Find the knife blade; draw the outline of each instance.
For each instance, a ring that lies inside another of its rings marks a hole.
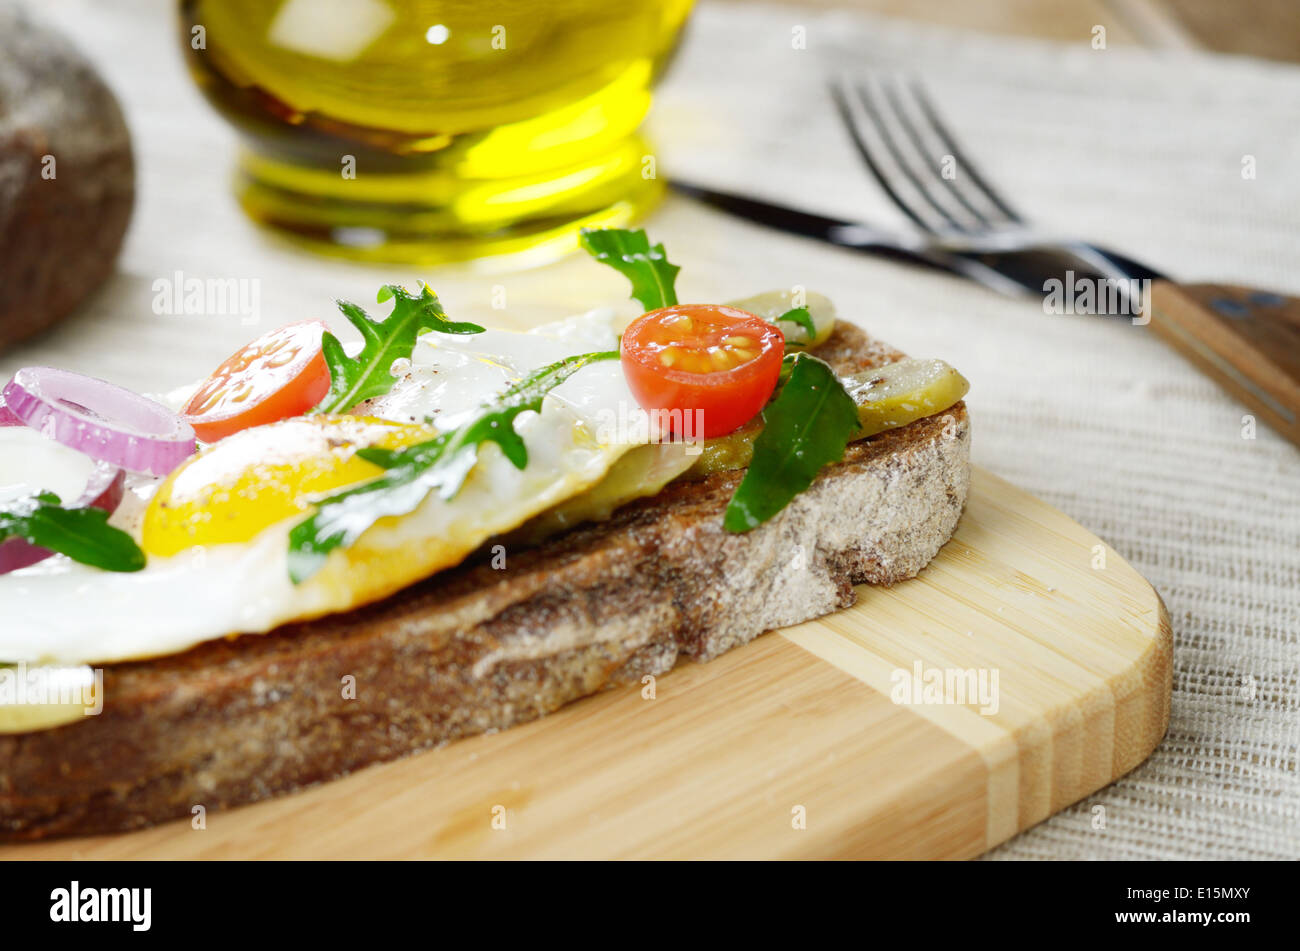
[[[940,247],[924,236],[892,232],[864,223],[830,217],[779,204],[674,179],[670,185],[674,190],[714,208],[767,227],[825,242],[839,247],[926,266],[962,276],[1006,295],[1043,294],[1045,277],[1059,273],[1059,255],[1053,264],[1053,254],[1031,250],[1000,252],[969,252]],[[1093,249],[1130,276],[1137,278],[1159,277],[1155,271],[1114,252]],[[1099,270],[1080,271],[1080,276],[1097,278],[1106,276]]]

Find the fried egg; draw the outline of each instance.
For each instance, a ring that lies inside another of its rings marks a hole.
[[[312,511],[312,499],[371,479],[382,470],[355,455],[360,447],[401,448],[456,427],[523,375],[566,356],[619,348],[613,311],[603,309],[522,333],[494,330],[469,336],[428,333],[419,339],[408,365],[393,368],[399,378],[389,393],[356,408],[352,415],[300,417],[240,432],[206,448],[161,482],[137,487],[135,506],[125,505],[114,521],[131,531],[149,556],[144,570],[117,574],[82,565],[60,555],[0,577],[0,661],[48,664],[89,664],[115,662],[180,652],[204,641],[231,635],[262,633],[284,624],[368,604],[461,561],[484,542],[595,486],[627,451],[659,438],[652,425],[609,426],[610,413],[640,413],[617,359],[588,364],[547,395],[539,412],[523,412],[514,423],[528,451],[528,465],[518,470],[493,443],[485,443],[461,490],[449,500],[432,493],[412,513],[378,521],[351,546],[334,549],[319,572],[296,586],[288,574],[289,530]]]

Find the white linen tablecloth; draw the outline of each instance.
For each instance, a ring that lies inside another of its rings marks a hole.
[[[1300,858],[1300,452],[1267,429],[1243,439],[1243,409],[1145,330],[1093,318],[1045,316],[1039,300],[1006,300],[967,283],[758,229],[673,197],[647,223],[680,265],[682,299],[724,299],[796,283],[830,294],[843,313],[909,353],[947,358],[970,378],[975,461],[1057,506],[1105,539],[1152,582],[1166,600],[1176,637],[1173,707],[1169,735],[1149,760],[1127,776],[990,853],[994,858]],[[1232,281],[1300,295],[1300,68],[1204,54],[1092,48],[1090,34],[1067,46],[960,33],[846,13],[773,6],[706,4],[699,9],[650,122],[660,174],[695,179],[813,209],[902,226],[859,164],[824,95],[825,77],[840,67],[901,67],[923,76],[945,117],[989,174],[1043,228],[1108,243],[1183,279]],[[523,273],[483,276],[466,269],[368,268],[302,255],[246,222],[227,191],[235,136],[208,108],[183,72],[171,5],[163,0],[28,2],[94,58],[123,102],[137,147],[140,198],[117,275],[79,316],[32,345],[0,354],[0,375],[36,361],[60,364],[153,392],[197,378],[251,335],[238,316],[155,316],[152,283],[174,275],[258,281],[261,328],[316,315],[346,327],[330,305],[336,296],[370,302],[380,282],[428,279],[456,317],[527,324],[625,298],[623,279],[576,258]],[[506,310],[491,309],[494,284],[506,288]],[[1092,827],[1096,805],[1105,806],[1105,829]],[[1246,155],[1254,156],[1256,178],[1241,175]]]

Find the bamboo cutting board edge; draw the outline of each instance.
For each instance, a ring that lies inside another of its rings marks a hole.
[[[1107,555],[1106,568],[1094,573],[1126,596],[1130,636],[1122,638],[1119,655],[1090,665],[1070,663],[1043,676],[1042,688],[1061,675],[1087,678],[1087,687],[1057,698],[1042,697],[1034,707],[989,721],[962,707],[917,705],[910,708],[979,752],[989,771],[989,812],[985,848],[989,848],[1074,803],[1138,766],[1153,751],[1168,730],[1172,684],[1172,629],[1166,607],[1156,590],[1115,552],[1068,517],[990,473],[974,467],[972,493],[975,500],[943,553],[915,580],[892,589],[861,587],[858,610],[871,601],[907,600],[910,611],[938,600],[937,593],[957,586],[950,576],[949,562],[968,554],[970,535],[986,517],[983,503],[987,494],[1016,500],[1013,508],[1030,507],[1051,531],[1045,538],[1084,540],[1089,558],[1101,547]],[[842,648],[847,638],[862,640],[861,632],[828,634],[826,628],[844,627],[848,622],[838,614],[781,633],[883,693],[890,691],[889,676],[905,658],[890,652],[888,632],[871,628],[874,616],[857,620],[875,640],[875,650],[860,642],[847,652]],[[1035,663],[1053,663],[1055,651],[1032,636],[1024,636],[1013,649]],[[967,615],[1015,625],[1011,604],[997,604],[995,612],[975,611]],[[1092,636],[1092,648],[1104,649],[1107,633],[1090,628],[1077,633]],[[1009,505],[994,506],[998,517],[1009,517]],[[1033,677],[1033,670],[1019,670],[1019,677]]]
[[[1067,516],[977,467],[966,511],[953,538],[920,577],[890,588],[860,586],[855,607],[764,637],[705,664],[682,663],[656,681],[653,701],[634,687],[612,689],[501,733],[464,739],[286,797],[207,816],[203,830],[182,821],[124,835],[0,847],[0,859],[67,858],[619,857],[808,858],[962,858],[974,856],[1095,791],[1140,763],[1158,743],[1168,725],[1172,645],[1168,616],[1158,595],[1132,567]],[[916,664],[999,670],[1000,708],[988,717],[971,704],[899,704],[890,699],[893,678]],[[1106,567],[1094,568],[1100,545]]]

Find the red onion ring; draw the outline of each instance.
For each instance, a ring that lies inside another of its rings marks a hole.
[[[118,468],[163,477],[195,452],[196,438],[192,427],[169,409],[145,397],[99,379],[49,367],[27,367],[19,370],[3,390],[3,399],[14,416],[54,441]]]
[[[22,421],[10,411],[4,401],[2,396],[0,396],[0,427],[24,425]]]
[[[125,473],[120,469],[99,461],[94,468],[80,497],[72,508],[97,507],[110,513],[114,512],[123,499],[125,488]],[[49,550],[32,544],[21,538],[12,537],[0,542],[0,575],[37,563],[55,554]]]

